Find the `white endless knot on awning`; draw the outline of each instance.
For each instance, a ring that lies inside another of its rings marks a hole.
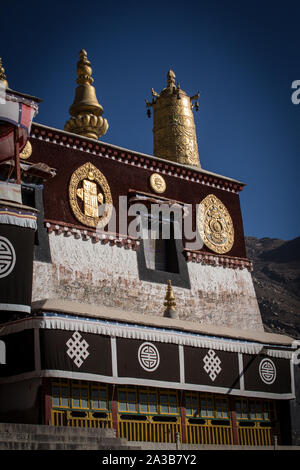
[[[209,376],[212,381],[214,381],[219,373],[222,371],[221,366],[220,368],[221,361],[214,351],[210,349],[207,354],[203,359],[204,364],[204,369]]]
[[[68,346],[67,353],[68,355],[73,361],[78,368],[82,365],[85,359],[89,356],[89,352],[87,350],[89,346],[89,345],[82,337],[78,331],[76,331],[72,336],[66,343],[67,348]]]

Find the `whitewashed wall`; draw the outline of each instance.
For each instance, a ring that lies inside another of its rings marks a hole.
[[[34,261],[33,296],[33,301],[51,298],[70,300],[92,304],[112,306],[140,313],[144,315],[153,315],[162,316],[164,309],[163,305],[166,289],[164,285],[139,280],[136,255],[135,251],[121,247],[105,245],[52,233],[49,236],[52,264]],[[234,269],[189,262],[188,266],[191,284],[191,290],[175,287],[173,288],[176,299],[179,318],[206,324],[213,324],[245,329],[263,329],[262,321],[257,302],[250,272],[246,269]]]

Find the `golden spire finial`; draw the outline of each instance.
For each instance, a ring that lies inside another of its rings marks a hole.
[[[105,134],[109,127],[106,119],[102,118],[103,110],[97,99],[95,89],[92,85],[94,81],[92,77],[92,70],[91,65],[87,57],[87,53],[83,48],[79,53],[79,60],[77,63],[77,81],[78,87],[76,88],[74,101],[69,111],[71,116],[71,118],[66,122],[64,130],[87,137],[97,139]]]
[[[87,58],[87,53],[83,48],[79,53],[80,58],[77,64],[77,73],[78,77],[76,81],[78,85],[88,84],[92,85],[94,81],[92,77],[91,78],[92,72],[91,64]]]
[[[173,318],[177,318],[178,316],[175,309],[176,304],[174,295],[171,283],[171,280],[168,280],[167,290],[166,293],[164,305],[166,308],[164,312],[164,316],[166,317]]]
[[[160,93],[156,93],[152,88],[152,102],[146,101],[146,106],[153,109],[153,150],[154,156],[183,164],[195,166],[200,166],[196,132],[193,113],[193,108],[198,109],[198,101],[199,93],[190,97],[181,89],[179,84],[175,85],[175,74],[173,70],[169,69],[167,76],[167,85]],[[147,112],[148,117],[152,116],[149,108]],[[192,102],[196,99],[196,103]]]
[[[168,87],[172,87],[175,86],[175,80],[176,76],[173,70],[169,69],[171,70],[168,71],[167,78]]]
[[[2,63],[2,59],[0,56],[0,83],[1,81],[3,86],[8,87],[8,83],[6,79],[5,70]]]

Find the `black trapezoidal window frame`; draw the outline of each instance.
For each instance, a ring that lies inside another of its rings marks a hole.
[[[191,289],[189,274],[186,259],[184,255],[184,249],[183,244],[181,239],[175,238],[173,239],[175,251],[177,258],[177,272],[172,272],[153,269],[148,268],[147,266],[145,254],[145,247],[143,239],[141,237],[139,249],[137,251],[137,261],[139,277],[140,280],[156,283],[167,284],[170,279],[173,286]],[[141,223],[144,224],[143,220],[145,220],[141,217]],[[148,228],[144,225],[143,228],[148,230]],[[170,221],[175,224],[178,222]]]

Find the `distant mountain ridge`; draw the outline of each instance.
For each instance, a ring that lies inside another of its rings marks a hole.
[[[298,339],[300,338],[300,237],[287,241],[277,239],[265,238],[259,239],[255,237],[245,237],[247,254],[247,257],[253,261],[254,268],[252,275],[255,289],[264,325],[266,331],[277,333],[286,334]]]

